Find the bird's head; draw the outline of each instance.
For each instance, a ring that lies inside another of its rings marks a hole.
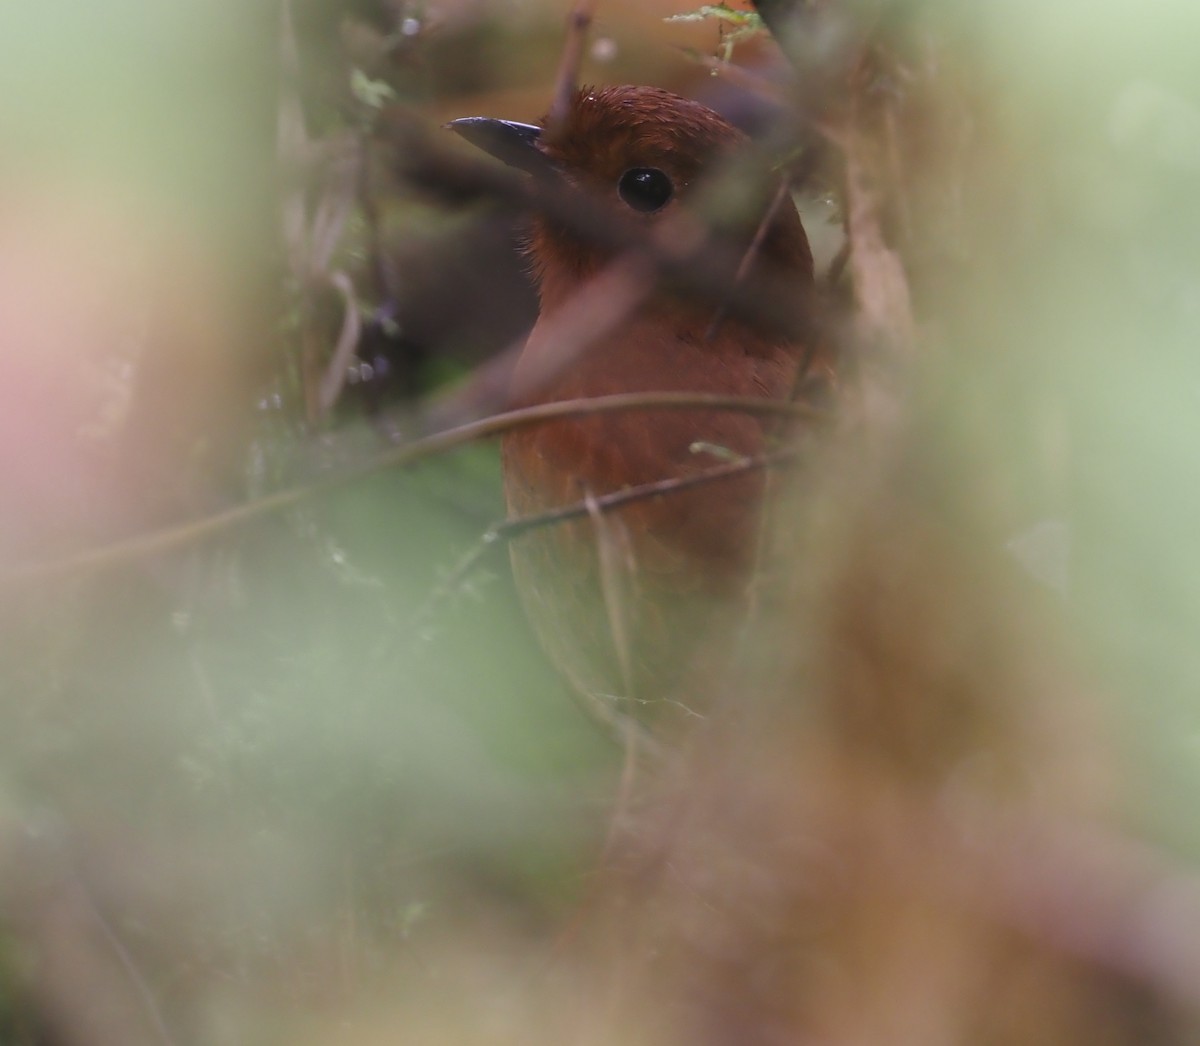
[[[747,137],[708,107],[661,89],[639,85],[582,89],[576,93],[563,120],[547,128],[482,117],[458,119],[447,125],[469,141],[509,164],[543,178],[561,178],[606,209],[615,221],[643,227],[660,227],[694,213],[714,173],[747,144]],[[583,231],[543,214],[536,218],[529,247],[543,281],[548,271],[581,279],[591,275],[612,252],[588,238]],[[789,200],[777,212],[762,248],[764,262],[807,281],[812,279],[812,261],[806,235]],[[757,215],[736,200],[738,234],[747,243],[770,198],[770,192],[761,193]],[[709,199],[705,212],[721,221],[721,200],[714,209]]]

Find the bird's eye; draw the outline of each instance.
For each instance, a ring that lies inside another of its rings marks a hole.
[[[633,209],[647,214],[661,209],[670,199],[674,190],[671,181],[663,171],[653,168],[633,168],[625,172],[621,177],[618,184],[618,191],[622,200]]]

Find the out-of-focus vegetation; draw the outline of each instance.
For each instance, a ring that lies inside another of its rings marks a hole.
[[[776,520],[785,557],[760,621],[761,664],[674,759],[643,774],[617,813],[624,754],[582,715],[532,643],[511,589],[502,548],[457,569],[502,511],[496,455],[488,444],[330,486],[465,404],[439,397],[521,336],[535,302],[512,255],[513,215],[452,185],[407,184],[377,130],[381,104],[429,125],[463,114],[535,120],[549,104],[567,10],[563,5],[329,0],[227,3],[60,5],[12,1],[0,13],[0,1041],[20,1044],[494,1042],[1186,1042],[1200,1003],[1200,658],[1200,496],[1195,475],[1200,403],[1200,9],[1193,3],[797,3],[819,31],[789,47],[800,78],[766,37],[738,44],[733,58],[815,127],[827,155],[809,187],[813,213],[844,214],[847,157],[867,167],[885,245],[854,244],[830,327],[846,351],[846,430],[801,471]],[[598,4],[582,80],[657,83],[722,104],[729,83],[688,57],[722,52],[718,22],[663,22],[693,2]],[[899,260],[916,327],[906,350],[873,325],[861,291],[882,278],[885,246]],[[316,401],[350,311],[370,333],[350,382],[326,410]],[[203,523],[232,506],[313,485],[312,494],[232,526]],[[836,64],[843,34],[863,45],[856,62]]]

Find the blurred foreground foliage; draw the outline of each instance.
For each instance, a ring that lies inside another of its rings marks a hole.
[[[362,78],[427,114],[536,117],[548,101],[566,10],[551,5],[295,3],[296,93],[317,160],[300,175],[274,162],[281,12],[270,2],[153,5],[125,0],[90,9],[11,3],[0,15],[0,392],[0,613],[0,1039],[17,1044],[563,1041],[586,1029],[609,1042],[904,1042],[1184,1042],[1196,1009],[1200,774],[1200,499],[1194,477],[1200,380],[1199,12],[1191,1],[1091,4],[816,3],[870,40],[869,85],[825,84],[833,120],[844,96],[866,97],[887,240],[903,261],[918,331],[911,360],[847,334],[865,387],[877,381],[900,403],[899,418],[854,433],[807,469],[777,522],[788,557],[763,624],[759,672],[611,824],[622,755],[581,716],[530,642],[499,549],[461,577],[454,568],[503,510],[490,446],[359,480],[244,525],[82,569],[30,569],[357,466],[419,424],[409,405],[519,336],[533,299],[509,256],[511,219],[484,201],[450,214],[439,194],[395,184],[323,200],[350,211],[318,273],[298,272],[278,226],[282,199],[322,200],[305,180],[372,118]],[[717,53],[716,27],[658,23],[685,3],[600,6],[584,78],[712,88],[673,45]],[[322,414],[303,391],[327,362],[344,316],[330,272],[342,270],[404,380],[381,391],[366,377]],[[782,60],[763,42],[737,48],[749,67]],[[362,201],[378,205],[379,250]],[[814,63],[838,41],[808,40]],[[394,298],[402,321],[375,312]]]

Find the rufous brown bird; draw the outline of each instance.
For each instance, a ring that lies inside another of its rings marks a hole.
[[[510,556],[523,604],[548,655],[605,720],[620,721],[629,712],[661,721],[666,708],[686,716],[698,710],[701,691],[727,662],[728,638],[745,610],[755,566],[766,477],[761,471],[745,471],[733,477],[627,503],[614,510],[534,529],[513,540]],[[648,288],[564,367],[557,365],[564,325],[580,294],[619,254],[554,215],[533,216],[528,247],[540,294],[540,313],[515,370],[518,405],[636,392],[678,392],[786,399],[796,391],[802,359],[809,378],[827,383],[833,374],[829,359],[815,347],[734,312],[722,319],[723,302],[663,287]],[[474,116],[448,126],[509,164],[564,181],[587,196],[600,216],[659,238],[688,218],[710,172],[746,144],[745,136],[710,109],[656,87],[624,86],[579,90],[563,118],[544,128]],[[779,419],[729,410],[661,408],[569,418],[513,430],[502,439],[504,485],[510,515],[523,518],[665,480],[694,476],[728,460],[761,455],[779,432]],[[777,199],[772,213],[768,189],[756,214],[735,240],[745,251],[765,214],[771,214],[744,279],[783,278],[795,289],[795,302],[808,302],[814,272],[808,241],[790,196]]]

